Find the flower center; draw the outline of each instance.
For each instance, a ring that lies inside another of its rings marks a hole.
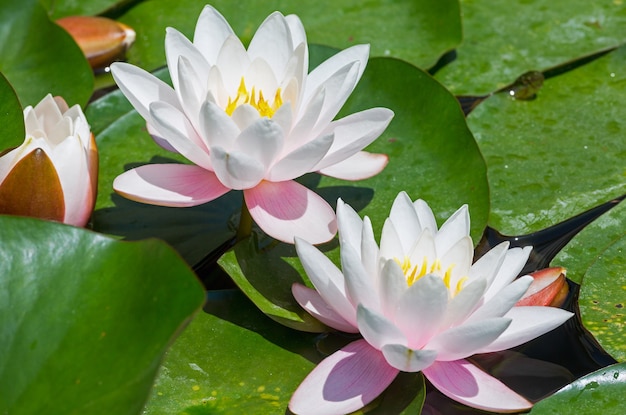
[[[225,110],[227,114],[232,116],[233,113],[237,107],[243,104],[249,104],[257,110],[261,116],[271,118],[274,114],[282,105],[281,88],[277,89],[272,103],[265,99],[261,90],[258,93],[258,98],[254,86],[249,92],[246,87],[244,78],[242,76],[237,94],[234,98],[230,97]]]
[[[467,277],[460,278],[452,289],[451,285],[451,277],[454,264],[450,265],[443,273],[440,260],[437,259],[430,265],[427,257],[425,257],[420,266],[413,266],[409,258],[405,256],[402,262],[397,258],[393,258],[400,266],[407,280],[408,287],[410,286],[427,274],[434,274],[440,276],[448,289],[452,297],[458,294],[462,289]]]

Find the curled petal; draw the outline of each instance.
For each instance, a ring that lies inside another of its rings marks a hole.
[[[326,168],[319,170],[320,174],[344,180],[353,181],[367,179],[381,172],[386,166],[389,159],[386,154],[379,154],[360,151],[344,160]]]
[[[407,372],[419,372],[434,363],[437,356],[437,351],[433,350],[415,350],[399,344],[386,344],[381,350],[387,361],[390,365],[400,370]]]
[[[373,400],[385,390],[397,375],[399,371],[388,364],[381,352],[373,348],[365,340],[359,340],[349,344],[325,359],[305,378],[293,395],[289,404],[289,409],[297,415],[330,415],[350,413],[363,407]]]
[[[509,413],[529,410],[533,404],[509,388],[497,379],[486,373],[466,360],[458,360],[447,362],[438,361],[422,371],[434,387],[453,400],[478,409],[500,413]]]
[[[264,165],[259,161],[253,157],[241,152],[227,151],[221,147],[212,147],[210,157],[215,173],[221,182],[228,187],[236,190],[249,189],[259,184],[263,178],[265,171]]]
[[[193,165],[173,164],[149,164],[128,171],[115,178],[113,184],[114,190],[128,199],[150,204],[164,206],[182,207],[195,206],[213,200],[231,190],[222,185],[214,173]]]
[[[337,229],[334,211],[326,201],[314,192],[302,185],[293,181],[279,182],[263,181],[253,188],[244,190],[245,201],[252,217],[259,226],[269,235],[274,238],[287,243],[294,243],[294,238],[299,237],[313,244],[326,242],[333,238]]]
[[[292,286],[292,293],[297,302],[310,314],[317,319],[328,326],[340,331],[350,333],[358,333],[359,329],[342,317],[333,307],[329,306],[315,289],[311,289],[301,284],[295,283]]]
[[[370,345],[378,350],[382,350],[384,345],[391,344],[407,345],[407,341],[406,337],[401,330],[384,316],[359,304],[357,310],[357,320],[360,332]],[[397,369],[404,370],[402,368]]]

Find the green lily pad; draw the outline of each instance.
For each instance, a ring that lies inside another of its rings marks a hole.
[[[421,0],[405,1],[387,0],[367,3],[357,0],[308,0],[296,2],[281,0],[259,2],[251,0],[238,1],[218,0],[210,3],[225,16],[235,31],[245,42],[249,41],[259,25],[271,12],[278,10],[285,14],[295,13],[303,20],[309,43],[317,43],[342,48],[361,43],[371,43],[371,56],[392,56],[404,59],[421,67],[427,68],[433,66],[441,55],[457,46],[462,38],[459,5],[457,0]],[[188,36],[192,35],[198,17],[205,4],[206,0],[191,0],[183,2],[175,0],[158,0],[138,5],[119,19],[134,28],[139,35],[135,44],[128,54],[129,61],[151,71],[165,63],[164,44],[166,26],[174,27]]]
[[[25,0],[18,2],[10,0],[0,0],[0,39],[0,70],[13,86],[23,106],[36,104],[48,93],[62,96],[70,106],[74,104],[85,105],[92,92],[93,84],[93,74],[82,52],[68,33],[49,20],[45,10],[37,0]]]
[[[1,116],[0,129],[0,153],[6,149],[18,146],[24,141],[25,135],[25,130],[23,112],[18,99],[12,87],[4,76],[0,72],[0,112]]]
[[[515,100],[504,94],[496,94],[482,103],[470,114],[468,121],[487,163],[491,195],[490,225],[505,234],[516,235],[528,233],[545,228],[626,193],[626,172],[624,162],[626,155],[626,141],[623,134],[626,129],[626,109],[613,103],[621,101],[626,89],[626,76],[622,70],[626,62],[626,48],[621,48],[577,69],[547,80],[535,99],[525,101]]]
[[[598,259],[607,248],[623,237],[626,226],[626,203],[621,203],[588,225],[561,250],[552,262],[551,266],[565,266],[567,269],[567,277],[572,280],[580,284],[583,280],[583,277],[588,270]]]
[[[483,0],[461,0],[463,17],[464,37],[462,45],[456,49],[456,58],[437,73],[436,77],[454,93],[458,95],[488,94],[513,82],[520,75],[531,70],[544,70],[609,47],[615,47],[626,41],[626,5],[621,1],[596,2],[585,0],[513,0],[502,2]]]
[[[46,9],[50,17],[55,20],[65,16],[88,15],[97,15],[115,7],[121,7],[130,2],[127,0],[92,0],[88,1],[66,0],[40,0],[40,2]]]
[[[626,236],[623,232],[622,238],[618,240],[600,254],[596,262],[589,268],[582,281],[579,302],[582,320],[584,325],[594,336],[605,350],[618,361],[626,361],[626,345],[624,341],[626,334]]]
[[[531,411],[531,415],[563,414],[572,411],[579,415],[620,415],[626,412],[626,403],[622,398],[626,390],[626,364],[618,363],[601,369],[583,377],[563,388],[550,397],[538,402]]]
[[[205,309],[207,313],[198,314],[185,331],[176,341],[168,352],[150,399],[144,409],[145,415],[168,414],[285,414],[290,397],[300,383],[319,361],[353,339],[343,338],[339,345],[322,353],[318,344],[318,337],[309,333],[297,332],[277,324],[263,316],[240,292],[229,290],[209,292]],[[369,406],[367,413],[393,415],[419,413],[425,395],[424,382],[421,374],[400,374],[383,395]]]
[[[121,242],[81,229],[50,222],[7,216],[0,216],[0,329],[0,412],[14,414],[56,413],[61,414],[137,414],[146,400],[164,352],[181,326],[203,302],[203,290],[194,275],[171,248],[156,240],[133,243]]]

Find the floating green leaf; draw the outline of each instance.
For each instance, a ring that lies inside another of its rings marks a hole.
[[[461,24],[458,0],[387,0],[375,2],[365,2],[358,0],[309,0],[294,2],[288,0],[258,1],[248,0],[240,1],[218,0],[211,2],[227,19],[235,31],[245,42],[249,41],[259,25],[272,12],[277,10],[285,14],[295,13],[301,18],[305,26],[309,42],[344,48],[361,43],[371,43],[371,56],[391,56],[398,57],[425,68],[433,66],[441,55],[457,46],[461,40]],[[191,38],[198,15],[207,2],[203,0],[191,0],[182,2],[175,0],[158,0],[139,4],[119,19],[135,29],[140,35],[128,55],[131,61],[151,71],[165,63],[164,44],[165,28],[171,25]]]
[[[530,412],[531,415],[550,415],[563,414],[572,412],[578,415],[623,415],[626,411],[626,404],[622,398],[626,390],[626,363],[621,363],[606,367],[583,377],[563,388],[550,397],[537,403]]]
[[[96,15],[101,13],[116,6],[122,6],[133,1],[141,1],[139,0],[92,0],[88,1],[68,0],[40,0],[40,2],[47,10],[51,18],[55,20],[65,16],[86,15]]]
[[[600,254],[597,260],[589,269],[583,278],[579,300],[579,305],[584,326],[589,329],[605,350],[618,361],[626,361],[626,345],[623,340],[626,335],[626,236],[621,238]]]
[[[626,129],[626,107],[613,105],[621,101],[626,91],[626,75],[623,70],[626,60],[626,48],[621,48],[597,60],[572,71],[547,80],[535,99],[527,101],[514,100],[503,94],[496,94],[478,106],[469,116],[468,123],[478,142],[488,166],[491,200],[490,225],[503,233],[517,235],[536,231],[566,219],[611,199],[626,193],[626,173],[624,162],[626,155],[626,141],[623,136]]]
[[[165,360],[149,401],[144,411],[145,415],[168,414],[244,414],[285,415],[290,397],[300,383],[319,361],[353,339],[336,336],[339,341],[327,351],[320,352],[319,337],[309,333],[297,332],[276,324],[262,315],[240,292],[228,290],[209,292],[205,310],[209,313],[202,313],[195,318],[170,349]],[[382,395],[369,406],[367,414],[394,415],[419,413],[424,399],[424,380],[421,374],[407,373],[399,376]]]
[[[436,77],[456,94],[461,95],[490,93],[512,82],[520,75],[531,70],[544,70],[609,47],[615,47],[626,41],[626,5],[621,0],[596,2],[585,0],[512,0],[501,2],[486,0],[461,0],[461,7],[463,15],[464,41],[456,52],[456,58],[437,73]]]
[[[10,0],[0,0],[0,70],[13,86],[23,106],[36,104],[47,94],[60,95],[71,105],[76,104],[85,105],[92,92],[93,82],[93,74],[83,54],[69,34],[48,19],[45,11],[37,0],[25,0],[18,2]]]
[[[193,274],[174,252],[163,243],[153,240],[136,243],[119,242],[85,230],[49,222],[8,216],[0,216],[0,351],[0,413],[21,414],[137,414],[146,400],[163,354],[181,324],[203,303],[203,290]]]
[[[6,149],[18,146],[23,142],[25,135],[25,131],[23,113],[21,106],[15,92],[4,76],[0,72],[0,113],[1,117],[0,128],[0,153]]]

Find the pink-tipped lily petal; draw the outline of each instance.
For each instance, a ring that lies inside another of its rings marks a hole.
[[[316,290],[307,287],[301,284],[295,283],[292,286],[292,294],[301,307],[305,309],[310,314],[328,326],[340,331],[350,333],[358,333],[359,329],[345,319],[329,305],[326,302]]]
[[[298,415],[339,415],[349,413],[359,409],[366,405],[382,393],[398,374],[398,370],[390,366],[386,361],[381,352],[373,348],[365,340],[359,340],[349,344],[325,359],[305,378],[293,395],[289,404],[289,410]]]
[[[382,171],[388,163],[389,157],[384,154],[371,153],[363,151],[360,151],[352,156],[340,162],[326,168],[319,170],[319,173],[323,175],[349,181],[363,180],[374,176]]]
[[[138,167],[128,171],[117,177],[114,181],[113,186],[116,192],[131,200],[163,206],[182,207],[194,206],[208,202],[217,198],[230,190],[222,185],[215,174],[197,166],[178,164],[151,164]]]
[[[471,363],[465,360],[458,360],[449,362],[442,362],[438,361],[429,367],[423,370],[424,375],[437,389],[450,398],[456,401],[475,408],[498,413],[513,413],[527,410],[532,407],[532,403],[512,390],[497,379],[486,373]]]
[[[503,350],[515,347],[550,331],[559,326],[573,316],[573,313],[554,307],[525,306],[523,307],[514,307],[503,317],[512,319],[511,325],[494,341],[488,345],[480,349],[477,353],[485,353]]]
[[[308,188],[294,181],[278,182],[263,181],[253,188],[244,190],[245,201],[252,217],[259,226],[269,235],[276,239],[289,243],[294,243],[294,238],[299,237],[315,244],[329,241],[336,234],[336,218],[333,210],[327,202]]]
[[[313,285],[327,304],[332,306],[339,315],[354,327],[357,327],[356,314],[356,309],[348,299],[345,290],[345,284],[340,270],[324,255],[307,241],[296,238],[296,250],[301,258],[302,264]]]

